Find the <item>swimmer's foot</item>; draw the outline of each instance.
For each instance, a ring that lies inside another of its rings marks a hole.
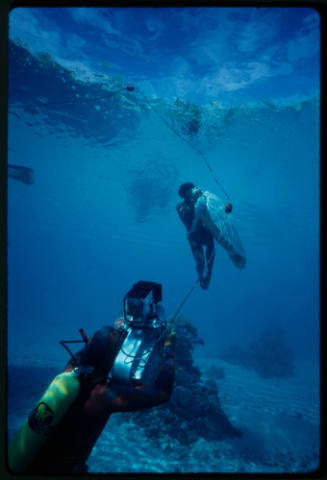
[[[211,279],[206,276],[205,277],[201,277],[200,280],[200,284],[201,288],[206,290],[207,289],[208,289],[209,284],[210,280]]]

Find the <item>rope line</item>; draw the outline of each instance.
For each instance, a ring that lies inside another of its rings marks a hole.
[[[116,91],[111,93],[110,93],[99,96],[91,97],[76,97],[70,100],[59,100],[51,102],[43,102],[36,98],[37,103],[32,103],[17,105],[13,104],[8,110],[11,111],[11,109],[21,109],[33,107],[44,107],[57,105],[64,104],[70,104],[79,102],[83,102],[87,103],[92,101],[112,98],[121,91]]]
[[[198,278],[189,291],[184,298],[177,310],[173,318],[172,317],[172,322],[174,322],[178,314],[192,293],[196,286],[199,282],[199,278]]]
[[[230,197],[222,185],[218,180],[213,171],[205,155],[198,149],[187,139],[183,136],[171,125],[169,123],[158,111],[149,101],[141,91],[140,94],[144,100],[149,106],[151,110],[155,112],[156,114],[167,127],[176,134],[179,138],[190,146],[197,154],[201,156],[205,163],[209,171],[215,182],[225,195],[228,200],[230,200]]]

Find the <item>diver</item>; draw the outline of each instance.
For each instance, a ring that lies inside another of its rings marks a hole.
[[[192,183],[188,182],[181,185],[178,192],[183,201],[176,206],[177,211],[187,230],[187,237],[195,260],[201,288],[208,289],[212,274],[212,270],[215,257],[215,250],[214,239],[225,249],[235,266],[240,269],[244,267],[246,263],[245,253],[240,241],[239,237],[235,229],[227,217],[229,212],[227,204],[225,207],[217,196],[208,192],[203,192]]]
[[[138,282],[124,299],[124,314],[111,326],[106,326],[97,331],[88,339],[83,330],[85,346],[72,357],[64,370],[69,374],[77,369],[80,373],[79,379],[80,387],[79,393],[59,423],[52,427],[48,416],[44,414],[44,402],[40,401],[28,418],[29,427],[33,430],[33,440],[37,433],[46,434],[46,440],[23,473],[42,474],[86,473],[88,469],[86,462],[94,446],[112,413],[134,411],[153,407],[169,400],[172,392],[174,376],[174,350],[176,338],[175,329],[167,327],[163,318],[164,310],[156,296],[156,288],[162,285],[151,282]],[[150,354],[159,344],[160,360],[152,382],[145,378],[144,368],[152,369]],[[143,337],[156,335],[156,343],[150,348],[148,343],[144,352],[140,354],[139,344]],[[9,464],[14,471],[13,463],[19,464],[20,459],[11,461],[9,452]],[[19,437],[16,443],[20,449],[22,442]],[[135,351],[136,345],[139,350]]]

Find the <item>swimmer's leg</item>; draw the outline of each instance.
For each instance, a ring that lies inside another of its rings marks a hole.
[[[196,267],[198,272],[200,283],[201,284],[205,266],[205,259],[203,250],[202,245],[197,242],[191,238],[189,238],[189,241],[191,248],[193,256],[196,262]]]
[[[214,241],[213,237],[211,237],[206,244],[206,252],[207,270],[206,274],[203,278],[201,286],[202,288],[207,289],[209,285],[211,278],[212,272],[215,256],[215,248]]]

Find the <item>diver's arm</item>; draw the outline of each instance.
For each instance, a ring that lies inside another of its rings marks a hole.
[[[116,412],[133,411],[153,407],[169,400],[173,388],[174,372],[174,351],[172,345],[166,345],[164,349],[162,365],[158,376],[154,386],[150,385],[146,386],[114,385],[110,385],[106,394],[106,402],[111,412]]]
[[[193,213],[191,213],[190,208],[186,206],[185,202],[179,203],[176,207],[177,212],[180,218],[187,230],[188,232],[189,230],[189,228],[192,221]]]
[[[177,212],[182,221],[184,221],[182,213],[183,207],[183,202],[179,204],[176,207]]]

